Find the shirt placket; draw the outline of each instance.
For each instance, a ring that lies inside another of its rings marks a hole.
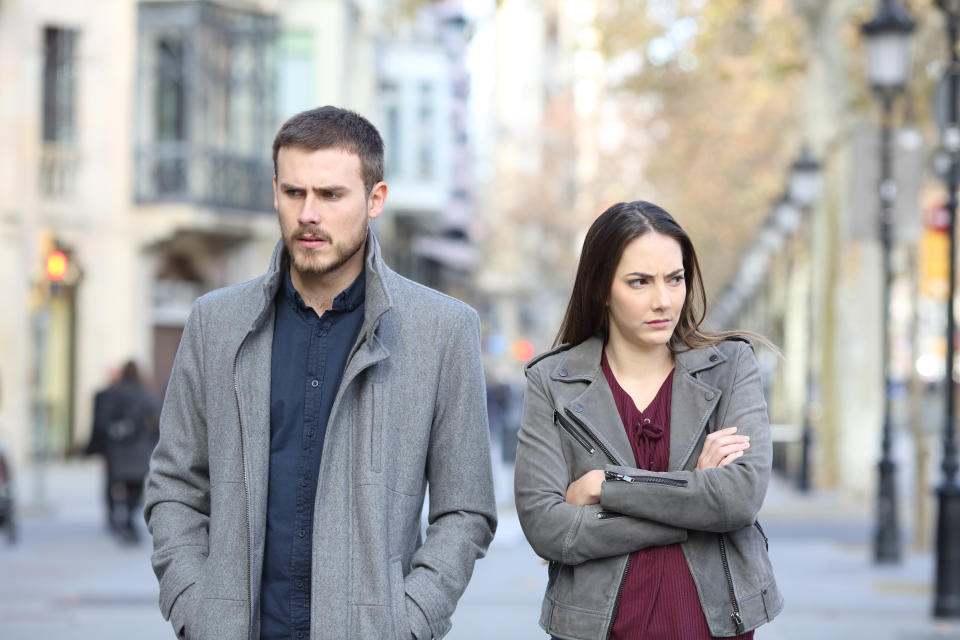
[[[291,556],[291,619],[297,640],[309,638],[310,590],[310,574],[312,554],[312,509],[315,496],[308,490],[312,485],[310,476],[314,473],[319,410],[322,400],[327,341],[331,323],[329,318],[316,320],[311,330],[304,387],[304,406],[296,506],[296,535]]]

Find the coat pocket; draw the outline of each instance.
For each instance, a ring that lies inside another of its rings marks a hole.
[[[382,469],[383,430],[384,400],[383,383],[379,382],[374,382],[371,386],[371,404],[369,408],[370,445],[371,457],[370,461],[371,465],[371,470],[376,473],[381,473]]]
[[[390,581],[391,599],[393,610],[393,616],[395,623],[396,640],[409,640],[411,637],[411,625],[407,614],[406,605],[406,596],[403,569],[400,558],[395,558],[390,562],[389,577]]]

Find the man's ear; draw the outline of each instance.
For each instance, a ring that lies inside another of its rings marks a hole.
[[[377,218],[382,212],[384,207],[388,189],[386,183],[382,181],[379,182],[371,189],[367,199],[368,213],[368,217],[371,219]]]

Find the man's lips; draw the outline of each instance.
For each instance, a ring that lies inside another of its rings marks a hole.
[[[297,242],[303,246],[310,247],[317,247],[329,243],[329,237],[307,234],[300,234],[296,236]]]

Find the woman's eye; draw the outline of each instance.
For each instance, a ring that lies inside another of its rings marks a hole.
[[[638,287],[643,285],[647,283],[648,282],[644,279],[635,279],[628,281],[628,285],[634,287]]]

